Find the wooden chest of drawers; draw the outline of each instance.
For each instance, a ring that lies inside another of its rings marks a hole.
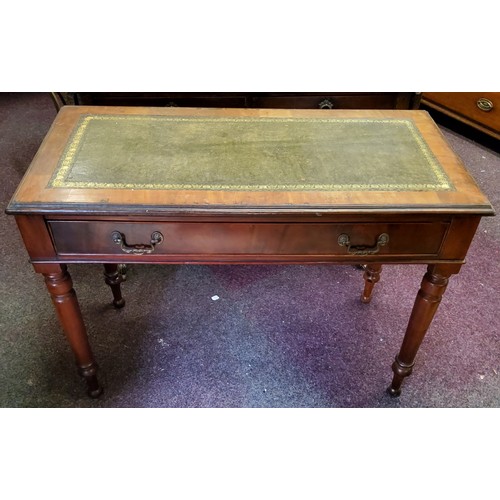
[[[422,96],[422,104],[436,110],[494,137],[500,140],[500,92],[425,92]]]

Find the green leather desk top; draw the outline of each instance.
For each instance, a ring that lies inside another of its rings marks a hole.
[[[89,114],[81,117],[50,181],[50,188],[82,188],[188,190],[256,190],[289,191],[312,190],[335,191],[430,191],[454,190],[453,186],[411,119],[311,118],[222,118],[137,115],[130,116]]]
[[[65,106],[60,111],[7,208],[8,213],[27,214],[52,213],[73,215],[98,214],[106,215],[131,214],[140,216],[202,213],[212,215],[270,214],[395,213],[458,213],[493,214],[491,205],[447,143],[427,112],[416,110],[284,110]]]

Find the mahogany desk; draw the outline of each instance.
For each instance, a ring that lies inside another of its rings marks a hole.
[[[399,395],[403,379],[412,372],[415,357],[452,274],[459,272],[481,217],[494,214],[491,206],[425,111],[401,110],[250,110],[238,109],[89,107],[64,107],[58,115],[6,211],[14,214],[35,271],[43,274],[61,324],[75,356],[79,372],[85,378],[90,396],[96,397],[103,391],[96,377],[96,366],[66,263],[104,263],[106,283],[111,286],[115,307],[122,307],[120,263],[194,264],[227,264],[302,263],[365,264],[363,302],[369,302],[374,284],[378,281],[382,264],[428,263],[400,350],[392,366],[394,374],[389,393]]]

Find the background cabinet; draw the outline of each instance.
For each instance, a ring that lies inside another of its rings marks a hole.
[[[421,105],[431,111],[437,111],[462,123],[472,127],[497,139],[500,139],[500,92],[424,92],[422,95]]]
[[[359,93],[305,92],[301,93],[285,92],[265,93],[225,92],[208,93],[204,92],[184,93],[175,92],[159,93],[136,93],[114,92],[97,93],[81,92],[72,93],[68,92],[52,93],[57,106],[68,104],[86,105],[159,106],[220,107],[233,108],[237,107],[248,108],[272,108],[311,109],[315,108],[334,109],[414,109],[419,108],[420,94],[412,92],[373,92]]]

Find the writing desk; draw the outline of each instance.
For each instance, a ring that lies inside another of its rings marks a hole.
[[[417,352],[452,275],[459,272],[481,217],[494,214],[492,207],[448,145],[426,111],[393,110],[253,110],[233,109],[90,107],[65,107],[60,111],[6,211],[14,215],[35,271],[42,274],[90,395],[96,398],[102,391],[96,376],[97,369],[67,266],[71,263],[104,263],[106,283],[111,286],[115,307],[122,307],[120,263],[193,264],[322,264],[365,264],[363,301],[368,303],[383,264],[428,264],[400,350],[392,366],[394,374],[389,393],[398,396],[403,379],[411,373]]]

